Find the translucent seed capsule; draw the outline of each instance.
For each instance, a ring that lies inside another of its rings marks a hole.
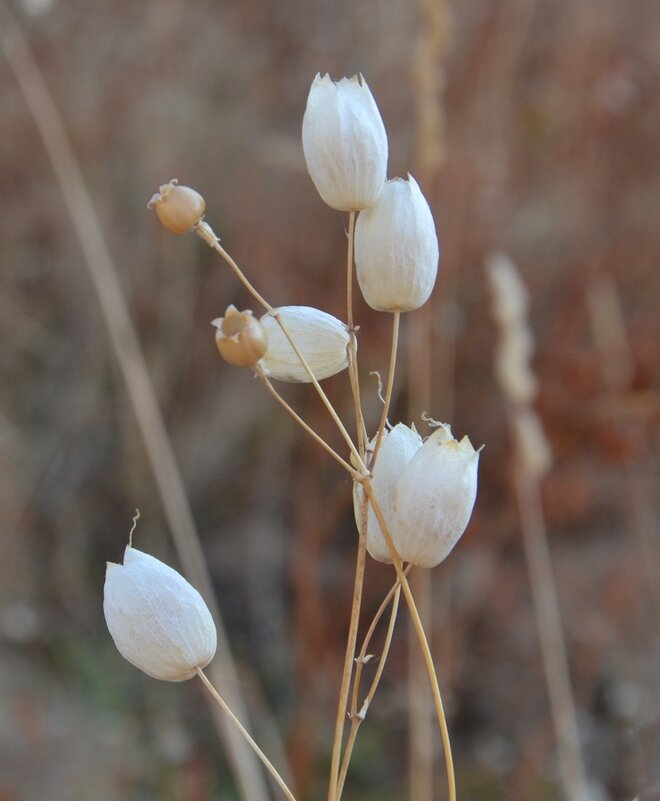
[[[159,560],[128,545],[125,551],[123,564],[108,563],[104,587],[104,614],[109,631],[119,651],[125,659],[153,678],[176,682],[184,681],[194,676],[197,668],[203,669],[215,655],[217,641],[217,633],[212,617],[201,595],[177,572]]]
[[[385,182],[388,156],[388,141],[381,115],[372,94],[361,75],[334,82],[327,74],[322,77],[317,74],[310,89],[302,129],[303,150],[309,173],[322,199],[333,208],[340,210],[357,210],[369,207],[377,200]]]
[[[274,310],[279,316],[317,380],[332,376],[347,367],[349,335],[347,326],[335,317],[319,309],[303,306],[285,306]],[[267,376],[283,381],[308,383],[312,380],[279,325],[273,314],[267,313],[260,319],[268,335],[268,349],[260,363]]]
[[[402,560],[421,567],[433,567],[445,559],[464,532],[469,521],[477,493],[477,472],[479,455],[466,436],[459,442],[454,439],[448,426],[442,425],[424,442],[414,429],[400,424],[385,433],[373,472],[372,486],[397,552]],[[387,563],[392,561],[390,552],[373,510],[369,507],[367,519],[367,549],[375,560]],[[355,522],[361,527],[364,489],[356,483],[354,491]]]
[[[373,308],[380,311],[395,312],[413,311],[427,302],[435,283],[439,259],[439,245],[431,210],[418,185],[411,175],[407,180],[399,178],[387,181],[379,198],[372,207],[361,212],[357,220],[355,232],[355,261],[357,278],[365,300]]]

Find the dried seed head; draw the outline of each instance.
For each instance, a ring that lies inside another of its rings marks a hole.
[[[432,213],[416,181],[409,175],[407,181],[399,178],[387,181],[376,203],[371,207],[361,212],[357,220],[355,232],[355,261],[357,278],[364,297],[368,304],[378,311],[400,312],[416,310],[427,301],[435,284],[439,259],[439,246]]]
[[[281,381],[295,383],[309,383],[311,379],[279,325],[274,315],[278,315],[317,380],[321,380],[345,369],[348,363],[348,346],[350,337],[346,325],[335,317],[319,309],[303,306],[284,306],[267,313],[261,318],[261,322],[267,331],[269,339],[268,349],[260,364],[267,376]]]
[[[400,423],[384,434],[378,459],[373,469],[372,485],[400,559],[421,567],[433,567],[445,559],[463,533],[469,521],[477,492],[478,454],[466,436],[459,442],[453,438],[449,426],[442,424],[424,443],[417,432]],[[369,507],[367,519],[367,547],[374,560],[391,563],[390,553],[373,510]],[[361,529],[362,509],[366,499],[361,485],[356,484],[354,490],[354,507],[357,525]]]
[[[385,183],[388,155],[388,141],[381,115],[367,84],[360,75],[334,83],[328,75],[317,75],[311,87],[303,120],[302,135],[304,153],[309,173],[320,195],[327,204],[338,210],[356,210],[371,206],[377,199]]]
[[[179,573],[155,558],[128,545],[125,551],[123,564],[108,563],[104,587],[104,614],[109,631],[120,653],[130,662],[153,678],[176,682],[184,681],[194,676],[197,668],[204,668],[215,655],[217,641],[216,628],[209,610],[201,596]]]
[[[173,179],[167,184],[160,186],[158,193],[154,194],[148,204],[148,208],[154,208],[162,225],[175,235],[181,235],[186,233],[196,226],[201,220],[206,208],[204,198],[192,188],[178,185],[177,179]]]
[[[221,355],[226,362],[234,366],[246,367],[255,365],[266,353],[268,346],[268,337],[265,329],[258,320],[254,318],[251,309],[240,312],[231,304],[227,309],[224,317],[215,319],[211,322],[216,328],[215,338],[218,349]]]

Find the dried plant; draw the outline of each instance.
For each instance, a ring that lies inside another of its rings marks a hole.
[[[400,423],[392,428],[388,418],[394,383],[401,313],[415,311],[427,301],[435,284],[439,259],[437,235],[431,211],[414,178],[386,180],[387,139],[379,110],[364,80],[357,76],[337,82],[317,76],[311,87],[303,124],[303,146],[309,171],[321,196],[333,207],[348,212],[347,289],[346,324],[316,308],[292,306],[274,308],[253,285],[204,218],[205,202],[197,192],[173,180],[163,185],[149,203],[169,232],[179,235],[192,230],[220,256],[266,313],[259,321],[251,310],[240,312],[232,306],[214,322],[219,352],[229,364],[251,368],[277,402],[353,478],[355,515],[358,533],[354,594],[338,704],[330,768],[328,801],[340,801],[358,729],[368,712],[386,664],[401,593],[409,609],[430,684],[443,743],[450,801],[457,797],[448,730],[435,667],[407,576],[410,567],[430,568],[445,560],[465,530],[476,498],[478,455],[466,436],[458,443],[448,425],[424,418],[436,430],[424,441],[415,429]],[[160,619],[130,614],[133,590],[128,586],[126,599],[119,598],[116,585],[119,569],[111,565],[106,580],[106,618],[120,651],[149,674],[161,678],[198,675],[262,760],[290,801],[295,798],[290,788],[244,729],[202,671],[209,660],[206,635],[186,635],[180,607],[173,608],[164,583],[161,598],[152,597]],[[392,314],[392,337],[388,373],[379,425],[372,437],[366,429],[360,398],[356,327],[353,320],[354,261],[358,281],[366,302],[374,309]],[[280,394],[273,381],[311,383],[349,449],[346,458],[301,418]],[[368,552],[375,559],[395,566],[396,581],[373,620],[357,657],[357,637]],[[354,401],[356,433],[354,440],[319,381],[347,369]],[[367,651],[375,627],[389,606],[390,622],[378,669],[367,693],[361,697],[362,668],[371,657]],[[143,580],[151,598],[156,590],[145,563]],[[188,643],[201,641],[200,660],[196,662]],[[200,612],[191,605],[193,631],[198,632]],[[166,643],[162,634],[172,624],[176,630]],[[128,655],[136,652],[150,654],[146,661]],[[129,548],[130,570],[139,570]],[[163,662],[162,670],[153,666],[159,652]],[[344,744],[347,717],[351,726]]]

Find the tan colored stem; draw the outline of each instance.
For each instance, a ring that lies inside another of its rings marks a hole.
[[[261,367],[257,365],[254,368],[256,373],[263,382],[271,395],[304,430],[334,459],[349,473],[354,480],[360,479],[361,475],[347,462],[305,422],[285,400],[275,388],[270,380]]]
[[[332,752],[328,794],[328,801],[336,801],[337,797],[341,750],[350,686],[357,636],[366,562],[366,523],[360,527],[352,607],[339,699],[338,703]]]
[[[343,757],[339,777],[337,795],[337,801],[341,799],[346,777],[359,727],[365,718],[381,679],[390,650],[398,610],[401,586],[397,581],[384,600],[374,618],[366,636],[356,662],[356,669],[354,681],[350,716],[351,720],[351,727]],[[364,665],[366,664],[367,650],[376,626],[393,597],[394,598],[387,632],[377,670],[364,701],[358,712],[358,694]]]
[[[346,286],[347,306],[347,321],[349,332],[349,345],[348,349],[349,363],[348,367],[352,393],[354,401],[359,454],[364,458],[367,438],[360,396],[359,376],[357,362],[357,349],[356,332],[353,315],[353,286],[354,236],[356,211],[349,211],[348,247],[347,252],[347,282]]]
[[[514,478],[524,546],[533,599],[538,632],[552,718],[557,738],[559,763],[568,801],[582,801],[588,797],[588,786],[580,742],[577,718],[570,677],[566,644],[562,628],[561,617],[538,481],[526,468],[523,459],[518,455],[514,467]]]
[[[401,560],[395,547],[381,508],[375,496],[370,479],[362,482],[367,496],[379,523],[382,533],[387,545],[410,612],[413,625],[415,629],[431,686],[435,707],[444,749],[449,793],[449,801],[456,801],[456,792],[452,753],[444,708],[432,657],[428,643],[410,587],[405,574]]]
[[[373,471],[381,445],[391,402],[398,347],[400,316],[400,312],[396,311],[393,315],[392,341],[391,345],[387,384],[383,407],[378,428],[376,444],[370,463],[370,469]]]
[[[300,350],[283,322],[277,309],[269,304],[250,282],[236,262],[220,244],[219,240],[207,222],[202,221],[193,230],[222,257],[245,287],[252,295],[271,315],[275,319],[307,374],[311,382],[340,432],[353,456],[359,469],[366,474],[367,470],[359,453],[345,427]]]
[[[289,801],[296,801],[295,797],[279,773],[238,719],[207,677],[201,668],[197,668],[196,672],[199,677],[217,703],[229,718],[272,776],[284,793]]]
[[[211,668],[216,681],[236,708],[243,710],[244,702],[223,621],[215,596],[207,565],[181,476],[134,325],[130,316],[110,249],[80,164],[67,134],[64,122],[9,4],[1,4],[0,9],[0,43],[44,145],[83,255],[83,260],[95,291],[110,343],[117,361],[144,445],[184,574],[202,594],[214,617],[218,634],[218,657]],[[251,753],[222,716],[213,714],[242,798],[252,801],[266,801],[268,793],[264,778]]]

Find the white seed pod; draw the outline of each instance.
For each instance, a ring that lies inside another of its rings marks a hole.
[[[128,545],[125,551],[123,564],[108,563],[104,587],[104,614],[108,628],[117,648],[124,658],[153,678],[176,682],[184,681],[194,676],[197,668],[204,668],[214,656],[217,643],[216,629],[211,615],[201,595],[177,572],[155,558]]]
[[[385,433],[373,472],[372,486],[398,554],[403,561],[422,567],[433,567],[446,558],[466,528],[476,498],[478,455],[466,436],[458,443],[452,436],[449,426],[442,425],[424,442],[416,431],[403,424],[399,424]],[[390,552],[373,509],[369,506],[367,522],[367,548],[373,559],[391,564]],[[361,528],[362,502],[365,496],[363,487],[355,482],[353,495],[356,524]]]
[[[415,430],[399,422],[393,429],[384,431],[381,445],[373,471],[372,486],[377,500],[380,505],[388,527],[392,533],[392,499],[394,491],[403,470],[415,454],[422,446],[422,438]],[[367,550],[376,561],[392,563],[389,550],[381,532],[379,524],[373,509],[367,500],[368,511],[367,526]],[[356,524],[361,529],[362,511],[362,504],[367,499],[362,484],[355,482],[353,495]],[[375,437],[371,443],[372,450],[377,442]]]
[[[377,202],[372,207],[361,212],[357,220],[355,231],[355,261],[357,278],[365,299],[372,308],[379,311],[396,312],[410,311],[418,308],[428,300],[436,280],[439,258],[439,246],[432,213],[416,181],[409,175],[407,180],[399,178],[387,181]]]
[[[348,328],[344,323],[331,315],[316,308],[303,306],[284,306],[275,310],[310,367],[316,379],[320,380],[340,372],[347,366],[349,337]],[[299,383],[310,383],[311,379],[273,315],[269,311],[259,320],[267,333],[268,341],[268,348],[263,358],[259,363],[267,376],[286,382]]]
[[[342,79],[336,84],[329,76],[317,74],[310,89],[302,128],[303,149],[309,173],[322,199],[333,208],[346,211],[367,208],[375,203],[385,183],[388,157],[388,144],[386,132],[379,110],[366,82],[360,75]]]
[[[453,438],[449,426],[442,425],[424,443],[403,470],[392,497],[392,534],[395,546],[402,560],[423,567],[433,567],[445,559],[467,527],[476,498],[478,461],[479,455],[466,436],[459,442]]]

